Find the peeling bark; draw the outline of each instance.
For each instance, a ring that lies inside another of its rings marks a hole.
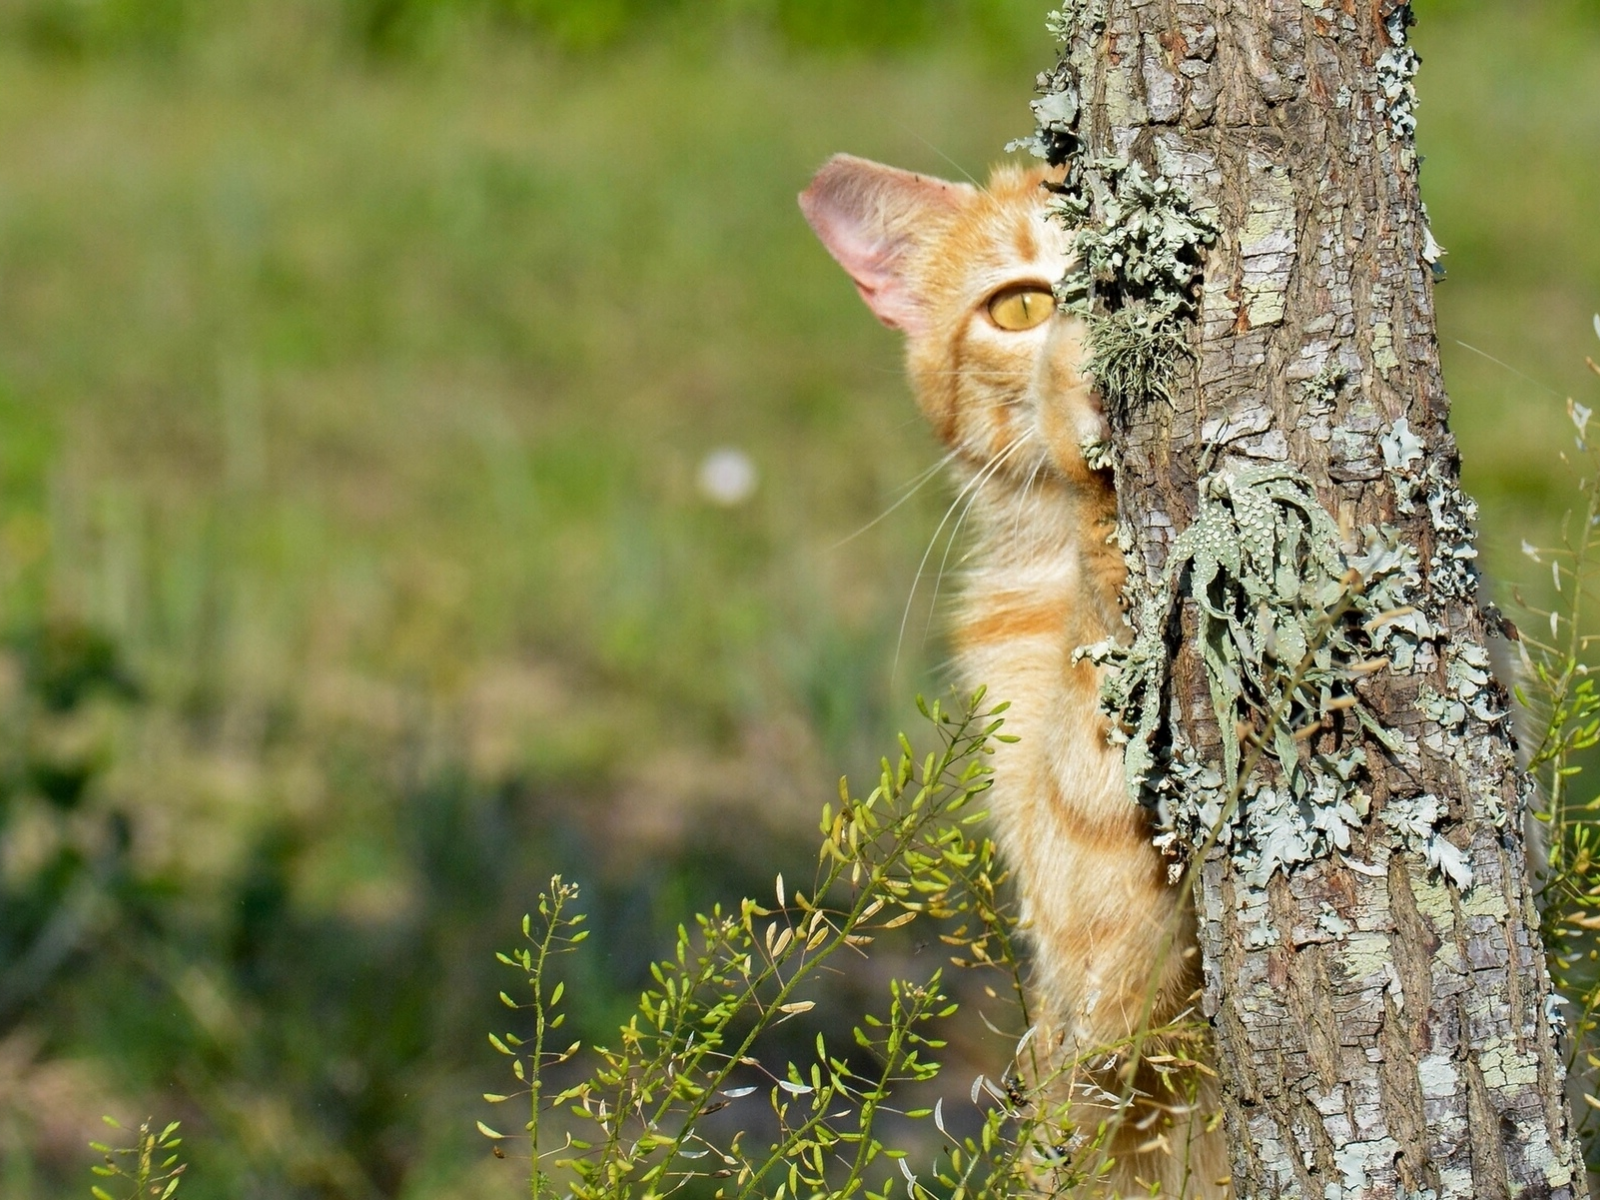
[[[1104,158],[1131,159],[1180,186],[1222,232],[1206,254],[1189,361],[1182,363],[1171,396],[1115,413],[1120,505],[1137,577],[1157,587],[1173,541],[1196,517],[1198,483],[1209,473],[1287,462],[1308,478],[1349,542],[1363,526],[1390,527],[1416,552],[1422,578],[1416,602],[1435,629],[1410,663],[1375,672],[1358,686],[1362,702],[1396,743],[1389,748],[1351,722],[1327,722],[1311,747],[1364,743],[1363,789],[1372,803],[1348,850],[1290,866],[1252,884],[1226,846],[1213,847],[1196,876],[1206,983],[1204,1011],[1214,1024],[1237,1192],[1241,1197],[1585,1197],[1588,1191],[1563,1094],[1563,1072],[1521,833],[1522,800],[1503,688],[1469,682],[1498,618],[1480,609],[1471,568],[1470,502],[1462,496],[1436,347],[1430,236],[1419,197],[1403,5],[1387,0],[1076,0],[1061,13],[1068,39],[1061,66],[1041,79],[1044,146],[1088,184],[1105,185]],[[1166,729],[1216,763],[1230,720],[1217,718],[1193,636],[1193,600],[1184,599],[1165,685]],[[1405,806],[1440,801],[1432,843],[1406,832]],[[1464,861],[1472,883],[1453,882],[1442,860]],[[1420,438],[1420,448],[1389,449],[1399,429]]]

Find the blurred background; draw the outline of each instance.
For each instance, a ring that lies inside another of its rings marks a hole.
[[[0,0],[0,1194],[9,1200],[83,1196],[99,1114],[185,1120],[193,1162],[183,1193],[201,1198],[509,1197],[519,1185],[471,1127],[501,1068],[485,1042],[506,978],[493,959],[553,870],[582,882],[596,935],[575,967],[574,1036],[609,1037],[680,919],[718,899],[769,892],[774,871],[809,878],[816,814],[844,771],[866,779],[898,728],[918,729],[911,698],[946,687],[932,570],[915,579],[949,494],[936,480],[875,523],[938,457],[901,384],[896,338],[873,322],[802,223],[792,198],[827,154],[841,149],[936,173],[980,175],[1028,125],[1031,78],[1052,56],[1035,0]],[[1596,404],[1591,313],[1600,306],[1600,5],[1591,0],[1417,0],[1424,188],[1451,277],[1439,290],[1440,333],[1468,486],[1481,501],[1486,565],[1502,587],[1544,574],[1517,547],[1551,537],[1574,496],[1564,398]]]

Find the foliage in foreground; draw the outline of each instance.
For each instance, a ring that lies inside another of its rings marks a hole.
[[[1587,658],[1599,637],[1583,632],[1600,569],[1600,454],[1587,435],[1592,410],[1569,399],[1566,406],[1576,432],[1575,452],[1585,469],[1579,487],[1585,501],[1580,515],[1567,514],[1558,546],[1542,548],[1523,542],[1524,553],[1536,563],[1549,563],[1557,602],[1547,611],[1528,607],[1536,620],[1519,633],[1525,678],[1515,692],[1532,728],[1528,771],[1540,788],[1543,804],[1536,816],[1546,827],[1542,868],[1536,873],[1542,935],[1555,988],[1566,1013],[1569,1086],[1584,1102],[1575,1108],[1579,1137],[1592,1173],[1600,1163],[1600,943],[1600,792],[1589,796],[1574,783],[1600,741],[1600,693]],[[1587,365],[1599,376],[1600,368],[1591,357]],[[1540,862],[1536,843],[1530,859]]]
[[[147,1118],[136,1130],[132,1146],[115,1147],[99,1142],[91,1142],[91,1148],[103,1156],[103,1164],[92,1167],[92,1172],[120,1190],[120,1196],[116,1196],[98,1183],[90,1189],[95,1200],[168,1200],[177,1192],[186,1166],[176,1151],[183,1141],[176,1135],[181,1123],[173,1121],[157,1132]],[[105,1123],[113,1129],[122,1130],[122,1126],[112,1118],[104,1117]]]
[[[735,913],[718,908],[680,929],[674,953],[653,966],[654,983],[612,1046],[589,1048],[558,1038],[565,984],[553,979],[555,959],[583,938],[576,888],[557,877],[523,926],[524,946],[500,959],[524,974],[528,999],[500,998],[533,1028],[489,1039],[510,1061],[518,1091],[484,1096],[489,1103],[525,1105],[524,1139],[479,1122],[501,1156],[505,1141],[526,1142],[532,1197],[567,1195],[583,1200],[668,1194],[692,1187],[718,1197],[887,1196],[904,1186],[910,1196],[1007,1197],[1042,1186],[1052,1194],[1080,1185],[1105,1166],[1100,1149],[1131,1094],[1098,1096],[1108,1116],[1095,1127],[1073,1127],[1064,1097],[1083,1099],[1082,1061],[1059,1063],[1031,1024],[1021,983],[1014,915],[1002,899],[994,844],[975,830],[1003,705],[983,711],[981,692],[962,715],[924,707],[943,744],[919,761],[903,736],[897,762],[884,759],[877,789],[861,800],[842,785],[840,808],[824,808],[818,872],[808,894],[777,880],[772,908],[746,898]],[[775,1063],[763,1056],[763,1034],[814,1009],[816,984],[889,932],[912,926],[953,949],[953,966],[981,973],[983,1023],[1016,1047],[997,1081],[980,1074],[966,1091],[973,1110],[949,1113],[935,1089],[943,1031],[959,1007],[941,969],[889,982],[885,1009],[860,1016],[850,1047],[832,1045],[818,1032],[810,1060]],[[1142,1038],[1099,1050],[1130,1066],[1141,1060]],[[1195,1064],[1181,1057],[1149,1055],[1142,1062],[1175,1073]]]

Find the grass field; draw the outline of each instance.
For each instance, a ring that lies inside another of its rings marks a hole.
[[[842,771],[871,772],[920,689],[943,688],[937,600],[916,569],[948,499],[936,482],[868,528],[938,456],[906,398],[894,337],[873,323],[801,222],[792,198],[826,154],[842,149],[933,172],[981,174],[1027,123],[1028,82],[1050,47],[974,50],[944,39],[892,55],[806,53],[752,29],[694,29],[688,17],[595,55],[562,55],[532,39],[463,30],[408,58],[366,60],[322,36],[311,10],[262,8],[178,51],[60,57],[0,46],[0,614],[11,641],[0,675],[4,796],[0,803],[0,1194],[25,1200],[85,1193],[84,1143],[100,1113],[179,1115],[194,1125],[191,1197],[511,1195],[509,1169],[484,1159],[470,1120],[493,1065],[482,1044],[500,982],[490,956],[552,869],[585,882],[598,928],[580,1034],[613,1027],[649,957],[681,915],[809,860],[812,819]],[[1564,397],[1594,404],[1592,312],[1600,305],[1600,17],[1581,4],[1418,4],[1425,192],[1451,275],[1439,292],[1441,340],[1468,486],[1482,501],[1487,566],[1500,582],[1523,577],[1520,541],[1547,538],[1572,498],[1557,457],[1570,440]],[[699,464],[719,446],[747,454],[759,477],[750,499],[724,508],[696,488]]]

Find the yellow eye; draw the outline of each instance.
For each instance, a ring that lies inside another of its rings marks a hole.
[[[999,291],[988,302],[987,307],[990,318],[1000,329],[1008,331],[1025,331],[1039,326],[1052,315],[1057,305],[1051,291],[1036,285],[1024,285]]]

